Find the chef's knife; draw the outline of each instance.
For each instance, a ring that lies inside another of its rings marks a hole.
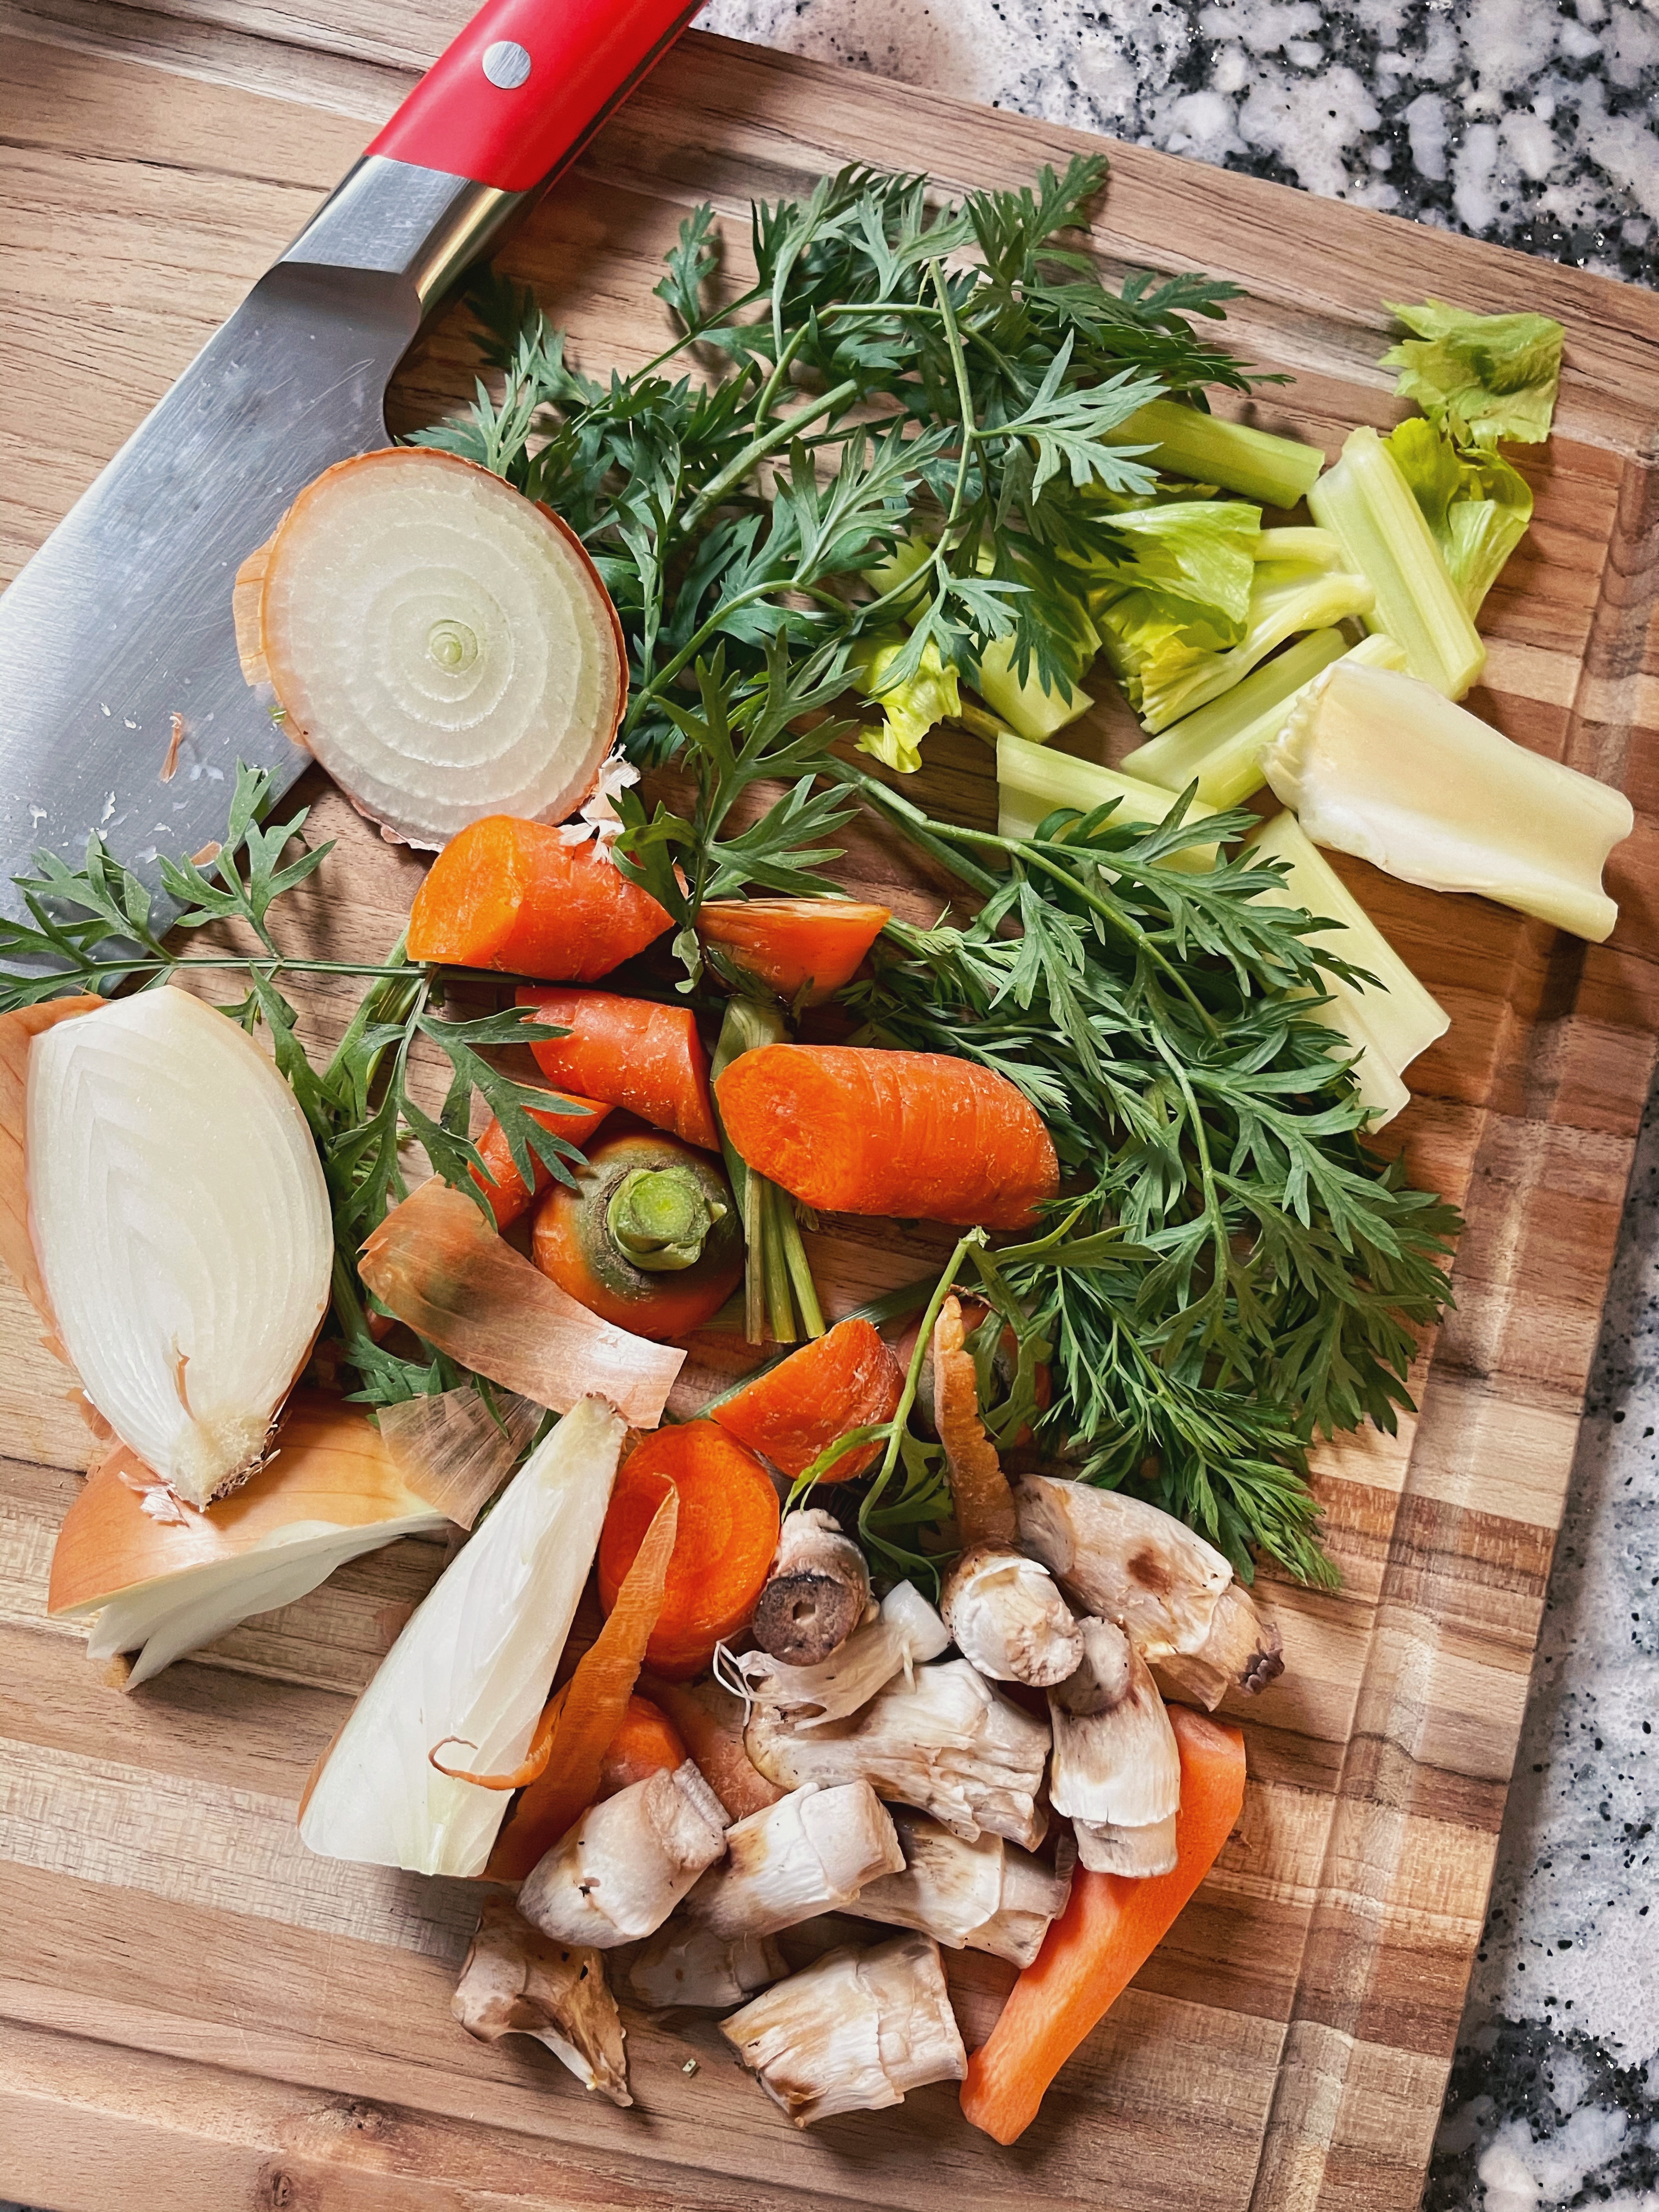
[[[240,675],[232,621],[232,581],[242,559],[266,538],[299,489],[335,460],[387,443],[383,396],[402,355],[464,275],[665,51],[701,0],[487,0],[274,267],[268,271],[0,598],[0,915],[22,912],[10,884],[42,847],[78,865],[91,830],[153,882],[155,854],[186,855],[223,834],[237,759],[270,769],[279,790],[297,778],[309,757],[285,737]],[[176,728],[182,732],[170,781],[161,780]]]

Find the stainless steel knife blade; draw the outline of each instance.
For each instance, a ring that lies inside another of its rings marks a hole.
[[[11,883],[41,848],[77,863],[94,829],[117,856],[153,879],[155,854],[189,854],[222,834],[237,759],[268,768],[284,789],[309,762],[241,677],[232,620],[232,585],[240,562],[268,537],[296,492],[333,461],[387,442],[383,405],[389,378],[425,319],[526,197],[374,155],[360,162],[288,252],[261,280],[0,598],[0,913],[22,912]],[[172,780],[163,782],[177,715],[182,732]]]

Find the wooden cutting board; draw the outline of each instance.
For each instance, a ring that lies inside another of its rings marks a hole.
[[[1242,1827],[1170,1938],[1007,2153],[964,2127],[949,2088],[797,2136],[702,2027],[629,2022],[635,2111],[590,2100],[544,2054],[472,2045],[447,2013],[477,1901],[470,1887],[309,1859],[292,1824],[303,1773],[443,1560],[440,1545],[404,1543],[124,1698],[42,1613],[52,1534],[78,1483],[84,1441],[11,1285],[0,1294],[0,2193],[75,2212],[461,2212],[461,2208],[902,2207],[1194,2212],[1374,2212],[1416,2205],[1483,1910],[1547,1574],[1654,1046],[1656,991],[1659,301],[1595,277],[1123,146],[1094,237],[1108,267],[1206,268],[1243,284],[1236,338],[1297,381],[1258,403],[1257,419],[1336,447],[1350,425],[1397,418],[1379,371],[1386,296],[1548,310],[1568,325],[1568,368],[1531,535],[1487,606],[1488,680],[1470,702],[1511,736],[1629,791],[1639,824],[1610,873],[1624,915],[1610,945],[1589,948],[1473,899],[1434,899],[1345,863],[1344,875],[1453,1018],[1395,1130],[1413,1171],[1467,1208],[1452,1316],[1420,1364],[1419,1419],[1322,1454],[1318,1483],[1345,1588],[1329,1597],[1268,1581],[1290,1671],[1245,1717],[1252,1778]],[[11,7],[4,61],[5,314],[0,341],[5,573],[15,569],[303,220],[465,10],[356,0],[325,26],[277,1],[192,0],[156,15],[80,0]],[[572,325],[586,367],[638,362],[659,342],[656,260],[687,204],[708,195],[729,216],[849,160],[925,167],[947,186],[1008,184],[1091,143],[1079,135],[715,40],[692,37],[596,143],[505,257]],[[289,927],[342,954],[375,955],[396,937],[418,872],[324,789],[307,787],[343,849]],[[921,1253],[873,1224],[817,1248],[833,1305],[916,1273]],[[471,374],[464,334],[442,328],[410,367],[398,419],[428,413]],[[987,756],[934,739],[928,799],[982,819],[993,805]],[[917,915],[937,901],[894,847],[864,836],[848,872]],[[983,1959],[952,1972],[969,2042],[987,2031],[1007,1975]],[[1079,744],[1121,750],[1126,729],[1109,716]],[[307,1002],[316,1034],[338,1033],[340,1001]]]

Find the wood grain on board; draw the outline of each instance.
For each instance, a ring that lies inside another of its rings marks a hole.
[[[1557,435],[1527,466],[1539,500],[1534,529],[1486,608],[1491,659],[1474,706],[1515,738],[1627,789],[1639,823],[1609,872],[1622,920],[1609,945],[1589,948],[1474,900],[1438,900],[1343,862],[1344,875],[1453,1018],[1394,1132],[1413,1173],[1466,1207],[1454,1312],[1419,1362],[1417,1417],[1322,1452],[1317,1478],[1345,1586],[1335,1596],[1268,1583],[1290,1669],[1246,1718],[1252,1777],[1244,1819],[1209,1881],[1011,2153],[965,2129],[949,2090],[796,2136],[700,2024],[629,2021],[636,2111],[596,2104],[545,2055],[471,2044],[447,2008],[473,1911],[468,1887],[309,1859],[291,1820],[301,1777],[446,1557],[441,1543],[399,1545],[122,1698],[43,1611],[51,1541],[85,1455],[80,1425],[10,1285],[0,1285],[0,2191],[76,2212],[223,2212],[282,2205],[317,2212],[573,2207],[1110,2207],[1120,2212],[1389,2212],[1417,2202],[1486,1893],[1659,1012],[1658,301],[1584,275],[1126,146],[1094,228],[1107,267],[1207,268],[1247,288],[1232,322],[1242,346],[1297,379],[1254,402],[1255,419],[1336,447],[1356,422],[1390,422],[1382,297],[1441,297],[1558,313],[1570,333]],[[11,574],[341,173],[465,13],[451,1],[342,0],[320,19],[281,0],[183,0],[149,11],[94,0],[5,0],[0,249],[0,568]],[[571,325],[585,367],[635,363],[660,343],[657,258],[696,198],[731,216],[851,159],[928,169],[946,186],[1013,183],[1090,142],[1071,133],[708,39],[687,40],[503,255]],[[419,872],[313,777],[302,788],[343,854],[291,906],[295,941],[368,957],[394,940]],[[930,1247],[856,1224],[814,1251],[832,1306],[917,1273]],[[465,331],[452,320],[419,348],[392,398],[398,423],[450,404],[471,374]],[[981,818],[992,802],[987,756],[944,734],[922,786],[933,805]],[[850,853],[848,878],[920,913],[937,895],[873,834]],[[981,1959],[952,1966],[969,2041],[989,2027],[1006,1971]],[[302,1010],[312,1035],[338,1033],[347,1002],[319,993]],[[1073,742],[1115,756],[1127,720],[1104,714]]]

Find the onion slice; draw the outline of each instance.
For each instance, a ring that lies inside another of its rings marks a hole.
[[[271,538],[243,562],[234,593],[239,649],[247,682],[272,685],[291,734],[307,746],[357,806],[397,839],[431,850],[486,815],[562,822],[590,796],[618,726],[626,696],[626,659],[617,612],[582,544],[559,518],[472,462],[429,448],[392,448],[349,459],[327,470],[295,500]]]
[[[146,1468],[128,1447],[118,1443],[94,1468],[64,1518],[53,1551],[47,1605],[50,1617],[76,1617],[99,1611],[88,1643],[90,1659],[139,1652],[125,1686],[135,1687],[254,1614],[295,1601],[323,1582],[336,1566],[407,1534],[436,1531],[447,1524],[446,1510],[405,1478],[364,1410],[319,1393],[297,1393],[283,1421],[276,1451],[246,1484],[209,1514],[186,1508],[162,1520],[145,1508]]]
[[[516,1767],[529,1747],[598,1545],[625,1431],[614,1408],[591,1396],[578,1402],[520,1470],[492,1510],[415,1613],[314,1771],[300,1810],[301,1837],[313,1853],[460,1877],[482,1874],[510,1797],[441,1773],[428,1763],[428,1747],[442,1738],[468,1746],[481,1772]]]
[[[473,1200],[434,1176],[391,1212],[362,1247],[361,1277],[386,1310],[461,1364],[543,1406],[563,1411],[588,1392],[603,1395],[636,1427],[656,1426],[685,1353],[635,1336],[590,1312],[502,1241]]]
[[[123,1440],[185,1502],[204,1506],[260,1465],[273,1419],[305,1362],[326,1309],[333,1245],[327,1191],[312,1136],[293,1094],[250,1037],[233,1021],[179,988],[164,988],[103,1006],[38,1035],[27,1056],[26,1132],[30,1225],[44,1287],[64,1347],[92,1402]]]
[[[27,1167],[27,1086],[30,1055],[35,1039],[64,1021],[100,1010],[106,1002],[94,995],[80,995],[0,1014],[0,1255],[42,1321],[47,1350],[69,1364],[31,1237]]]

